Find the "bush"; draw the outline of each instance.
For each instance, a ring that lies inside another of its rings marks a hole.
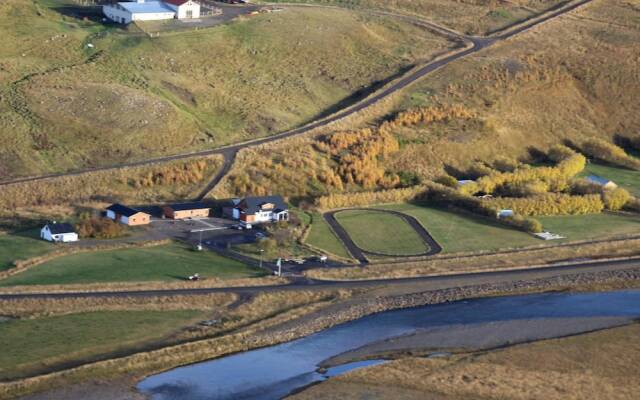
[[[635,197],[631,197],[627,202],[624,207],[625,210],[633,212],[637,212],[640,213],[640,199]]]
[[[523,217],[519,215],[514,216],[500,219],[502,222],[514,227],[518,229],[526,232],[535,233],[539,233],[543,231],[543,227],[541,223],[537,220],[530,217]]]
[[[425,186],[416,186],[416,187],[375,191],[351,193],[333,194],[317,198],[315,203],[318,208],[326,210],[330,209],[365,206],[374,204],[395,203],[405,202],[418,199],[422,197],[427,189]]]
[[[452,176],[448,175],[444,175],[439,177],[434,181],[448,187],[455,188],[458,186],[458,180]]]
[[[603,191],[602,195],[602,199],[606,208],[611,211],[618,211],[622,209],[632,198],[630,194],[626,189],[622,188],[615,188],[617,189]]]
[[[590,157],[612,164],[636,170],[640,170],[640,160],[627,154],[623,149],[616,145],[598,138],[592,138],[582,142],[580,146],[581,150]]]
[[[511,209],[518,214],[527,216],[542,215],[570,215],[596,213],[600,213],[605,207],[600,195],[571,196],[566,194],[549,193],[543,195],[526,198],[499,198],[483,200],[487,206],[491,206],[497,209]]]
[[[82,238],[110,239],[123,236],[125,232],[124,226],[110,219],[105,218],[91,217],[85,216],[81,218],[80,222],[75,225],[79,236]]]

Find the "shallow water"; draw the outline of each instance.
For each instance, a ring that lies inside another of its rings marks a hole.
[[[640,290],[570,294],[562,293],[513,296],[481,299],[384,312],[340,325],[298,340],[178,368],[149,377],[139,383],[138,389],[155,400],[254,399],[280,399],[295,390],[356,368],[371,365],[379,360],[352,363],[331,368],[324,373],[318,372],[318,366],[322,361],[337,355],[381,340],[411,333],[419,329],[522,319],[540,319],[542,323],[549,319],[580,317],[627,317],[631,320],[640,317]]]

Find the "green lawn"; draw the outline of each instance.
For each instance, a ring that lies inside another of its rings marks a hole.
[[[347,210],[334,214],[337,220],[349,234],[354,242],[363,250],[393,255],[406,255],[423,253],[428,250],[426,245],[415,231],[401,218],[394,215],[372,211],[354,210]]]
[[[27,231],[11,233],[12,234],[0,234],[0,271],[11,268],[13,261],[30,258],[41,255],[53,250],[54,246],[49,243],[39,239],[39,230],[36,229]]]
[[[611,180],[621,187],[626,189],[635,196],[640,196],[640,171],[636,171],[599,164],[591,162],[593,163],[588,164],[581,176],[594,175],[600,176]]]
[[[197,252],[182,244],[172,242],[172,244],[146,248],[135,248],[119,250],[100,251],[72,255],[58,258],[0,282],[0,286],[21,285],[71,284],[80,283],[148,281],[162,281],[181,280],[190,275],[197,272],[203,277],[236,278],[259,276],[264,273],[260,270],[251,268],[239,262],[222,257],[209,251]]]
[[[541,244],[542,242],[526,233],[507,228],[491,221],[463,214],[458,214],[436,208],[405,204],[399,204],[388,206],[379,207],[403,212],[417,218],[443,248],[443,252],[461,252],[487,250],[494,250],[503,248],[524,247],[522,246]]]
[[[640,216],[635,216],[618,214],[605,213],[601,214],[596,214],[580,216],[559,216],[537,217],[542,222],[544,229],[567,237],[567,240],[574,240],[595,239],[608,236],[624,235],[629,234],[640,234]]]
[[[443,248],[443,252],[461,252],[487,250],[495,250],[503,248],[515,248],[546,243],[526,233],[502,226],[492,221],[463,214],[457,214],[445,210],[408,204],[399,204],[379,207],[400,211],[417,218]],[[536,217],[542,222],[544,229],[564,236],[568,239],[554,242],[559,243],[565,241],[580,240],[635,233],[640,235],[640,217],[617,214],[604,213],[587,215]]]
[[[311,229],[305,241],[308,244],[338,256],[349,259],[351,257],[340,241],[333,232],[320,214],[314,213]]]
[[[83,360],[134,345],[139,345],[146,341],[161,339],[180,327],[194,322],[205,317],[202,311],[119,311],[83,313],[34,319],[16,320],[0,323],[0,379],[15,378],[25,374],[33,373],[44,367],[74,360]]]

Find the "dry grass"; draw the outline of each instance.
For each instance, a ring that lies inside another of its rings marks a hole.
[[[33,206],[93,202],[108,203],[113,202],[134,203],[132,204],[162,202],[195,197],[199,192],[217,172],[222,164],[222,156],[217,155],[195,159],[154,164],[140,167],[121,168],[110,170],[85,173],[73,176],[68,176],[2,186],[0,193],[0,208],[11,209]]]
[[[226,307],[237,299],[237,295],[225,293],[194,296],[193,295],[185,296],[125,297],[81,298],[47,299],[29,299],[3,300],[0,304],[0,315],[24,318],[37,318],[58,315],[72,314],[84,312],[105,311],[131,311],[150,310],[157,311],[180,310],[200,310],[207,311]]]
[[[205,288],[238,287],[273,285],[279,285],[289,283],[288,279],[274,276],[265,276],[265,277],[230,279],[206,278],[196,282],[191,282],[187,281],[181,282],[119,282],[87,284],[47,285],[35,285],[3,287],[0,292],[8,294],[15,293],[37,293],[44,292],[48,293],[65,292],[116,292],[136,290],[149,290]]]
[[[153,38],[89,22],[81,23],[40,5],[41,0],[26,3],[20,0],[11,0],[3,3],[7,18],[0,18],[0,33],[5,34],[0,54],[7,57],[0,74],[1,81],[0,138],[6,144],[0,151],[0,171],[8,175],[23,175],[116,163],[212,147],[269,135],[304,123],[353,101],[415,63],[449,48],[451,43],[415,25],[391,18],[338,9],[292,9],[285,12],[261,15],[208,29]],[[23,65],[30,57],[21,57],[20,48],[31,56],[40,52],[43,46],[46,50],[34,65]],[[18,30],[9,15],[19,15],[24,24]],[[33,33],[30,28],[38,29],[43,23],[48,27]],[[96,47],[90,50],[85,45],[90,42]],[[51,36],[67,36],[52,41]],[[210,54],[216,54],[215,62],[211,62]]]
[[[371,396],[378,398],[434,399],[444,399],[448,400],[473,398],[492,399],[586,399],[635,399],[640,388],[640,369],[636,368],[640,352],[637,337],[640,333],[640,324],[628,326],[566,338],[541,341],[482,354],[455,356],[448,359],[432,359],[410,358],[393,361],[384,365],[353,371],[291,397],[296,400],[311,399],[359,399]]]
[[[438,256],[428,259],[411,261],[407,260],[401,263],[387,264],[383,263],[371,264],[366,268],[354,268],[316,269],[307,271],[306,275],[313,278],[322,279],[363,279],[390,278],[471,272],[476,272],[520,268],[533,265],[543,265],[551,263],[566,262],[581,258],[621,257],[636,256],[640,254],[640,238],[604,241],[597,243],[579,243],[550,247],[525,248],[512,252],[501,252],[473,255],[466,255]]]

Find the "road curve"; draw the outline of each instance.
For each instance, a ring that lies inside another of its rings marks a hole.
[[[566,265],[558,265],[499,271],[466,273],[419,277],[345,281],[326,281],[301,278],[288,285],[276,285],[241,287],[168,289],[92,292],[23,293],[0,294],[0,301],[35,299],[100,298],[146,297],[169,296],[186,296],[203,295],[215,293],[236,293],[241,295],[248,294],[253,295],[265,292],[284,291],[347,289],[373,287],[387,285],[413,285],[420,284],[420,290],[425,291],[467,286],[481,284],[490,284],[514,282],[591,273],[620,271],[640,269],[640,257],[630,259],[620,260],[588,261]]]
[[[351,208],[347,209],[331,211],[323,214],[325,220],[334,232],[343,243],[351,255],[362,264],[368,264],[365,254],[377,256],[389,256],[397,258],[405,257],[428,256],[434,255],[441,252],[442,248],[431,235],[417,219],[409,215],[396,211],[392,210],[365,208]],[[403,219],[419,236],[428,248],[428,251],[423,253],[407,255],[401,255],[387,254],[379,252],[374,252],[363,249],[355,243],[348,233],[336,219],[335,214],[345,211],[351,210],[355,210],[385,213],[397,216]]]
[[[315,129],[325,126],[354,114],[374,104],[411,84],[438,69],[454,61],[487,48],[498,41],[504,40],[526,31],[542,23],[562,15],[594,0],[583,0],[557,9],[539,18],[524,22],[519,26],[504,33],[489,37],[477,37],[457,36],[472,43],[466,50],[459,51],[410,71],[405,75],[383,89],[355,104],[324,118],[300,127],[271,136],[215,149],[179,154],[123,164],[92,168],[82,170],[28,177],[0,182],[0,186],[49,179],[58,177],[75,176],[90,172],[106,171],[123,168],[140,166],[195,157],[214,155],[219,154],[225,156],[225,164],[229,169],[233,160],[229,160],[228,156],[237,153],[239,150],[303,134]],[[456,34],[435,24],[420,20],[421,25],[448,36]],[[224,177],[219,174],[207,187],[212,187]],[[207,193],[201,194],[203,198]]]

